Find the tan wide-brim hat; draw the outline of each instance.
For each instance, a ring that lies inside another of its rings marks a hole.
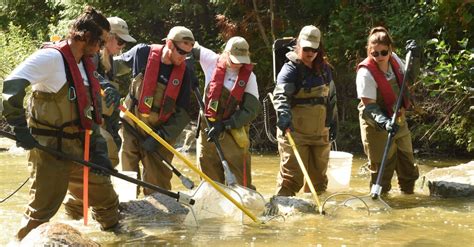
[[[303,27],[298,37],[300,47],[308,47],[316,49],[319,47],[320,42],[321,38],[321,34],[320,30],[316,27],[312,25],[308,25],[308,26]]]
[[[111,28],[110,33],[113,33],[120,37],[123,40],[127,42],[134,42],[132,43],[138,42],[131,36],[130,36],[127,23],[122,19],[118,17],[110,17],[106,19],[109,21]]]
[[[242,37],[238,36],[235,36],[228,40],[228,41],[224,50],[225,51],[229,52],[229,56],[232,62],[236,64],[249,64],[251,63],[249,49],[249,45],[246,40]]]

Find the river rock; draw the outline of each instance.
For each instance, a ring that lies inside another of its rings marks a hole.
[[[266,209],[266,215],[279,215],[288,216],[301,214],[312,213],[318,213],[317,206],[313,202],[307,199],[300,198],[294,197],[278,196],[274,196],[269,199],[271,200],[266,204],[267,211]]]
[[[189,208],[179,203],[175,199],[159,193],[155,193],[140,200],[135,200],[127,202],[121,202],[120,205],[121,213],[124,218],[131,217],[153,217],[158,216],[161,218],[167,218],[167,219],[177,223],[182,223],[189,211]],[[288,216],[305,214],[310,213],[318,213],[317,207],[312,200],[296,197],[273,196],[265,207],[267,208],[273,208],[269,215],[279,215]]]
[[[425,180],[428,186],[430,195],[433,196],[448,198],[457,197],[465,197],[474,198],[474,161],[468,162],[470,163],[444,168],[440,168],[434,169],[425,175]]]
[[[121,202],[120,205],[121,214],[125,217],[129,217],[133,216],[140,217],[157,216],[155,215],[165,216],[180,215],[184,217],[189,211],[189,209],[176,201],[176,199],[170,197],[159,193],[154,193],[140,200],[135,200],[127,202]]]
[[[91,247],[100,246],[100,245],[79,232],[78,230],[67,224],[61,223],[52,222],[48,222],[34,229],[20,242],[20,246],[87,246]]]

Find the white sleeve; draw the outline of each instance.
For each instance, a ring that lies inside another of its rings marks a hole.
[[[208,71],[211,68],[215,67],[216,64],[219,57],[220,56],[213,51],[205,47],[201,46],[200,47],[200,54],[199,61],[202,68],[204,72]]]
[[[48,92],[58,92],[66,81],[66,78],[63,59],[61,53],[55,49],[40,49],[31,55],[18,66],[13,71],[5,80],[16,79],[26,79],[31,83],[33,90]]]
[[[253,95],[258,99],[259,99],[258,87],[256,77],[254,73],[252,72],[250,76],[247,84],[245,90],[245,92]]]
[[[363,67],[362,67],[358,70],[357,74],[356,79],[357,94],[359,99],[363,97],[363,98],[367,98],[375,100],[377,99],[377,85],[374,78],[368,70],[367,68]]]

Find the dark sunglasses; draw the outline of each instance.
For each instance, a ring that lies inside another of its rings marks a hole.
[[[121,46],[127,43],[127,42],[119,37],[120,36],[115,35],[115,39],[117,40],[117,45],[120,46]]]
[[[383,51],[378,52],[380,51],[374,51],[370,53],[373,57],[378,57],[379,55],[383,56],[387,56],[389,52],[388,50],[381,50]]]
[[[177,52],[181,55],[185,56],[189,54],[191,52],[188,52],[182,49],[178,46],[177,45],[174,41],[172,42]]]
[[[311,52],[315,53],[319,52],[319,48],[315,49],[310,47],[303,47],[303,51],[306,52]]]

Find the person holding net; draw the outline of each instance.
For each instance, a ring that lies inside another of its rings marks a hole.
[[[102,118],[100,108],[100,83],[94,75],[95,67],[90,59],[104,44],[111,26],[105,17],[98,11],[88,5],[82,14],[74,20],[69,30],[69,35],[66,40],[46,47],[37,51],[20,64],[4,81],[3,90],[4,115],[8,123],[13,126],[18,145],[29,150],[28,161],[31,168],[32,185],[30,191],[30,201],[22,220],[17,236],[19,240],[23,239],[31,230],[48,221],[57,213],[68,190],[77,198],[83,198],[83,167],[68,159],[62,159],[36,147],[42,146],[63,152],[72,157],[81,159],[89,152],[89,161],[108,170],[114,170],[107,155],[107,145],[99,130]],[[89,177],[89,204],[92,208],[93,218],[98,221],[102,230],[116,230],[120,229],[118,208],[119,202],[109,177],[94,168]],[[31,83],[32,93],[29,101],[28,114],[23,107],[25,90]],[[90,146],[88,140],[90,136]]]
[[[119,85],[113,82],[115,77],[116,71],[113,65],[113,56],[118,55],[125,46],[127,42],[137,42],[134,38],[129,35],[127,23],[122,19],[118,17],[107,18],[111,28],[106,43],[96,55],[92,59],[97,68],[97,72],[101,75],[100,81],[100,85],[104,93],[104,97],[102,97],[103,123],[100,128],[100,134],[103,136],[107,143],[108,155],[114,169],[119,163],[118,153],[121,145],[121,139],[118,133],[120,127],[118,106],[120,102],[120,95],[117,89]],[[77,198],[69,192],[64,201],[65,210],[68,217],[78,220],[83,218],[83,203],[82,198]]]
[[[205,75],[205,93],[204,98],[205,106],[205,115],[211,126],[206,126],[206,121],[201,120],[201,129],[199,138],[197,142],[197,150],[198,164],[201,170],[212,179],[223,184],[226,182],[224,171],[220,158],[212,141],[219,140],[223,153],[229,164],[230,171],[235,175],[237,184],[253,189],[251,174],[251,160],[249,150],[250,145],[249,136],[249,125],[257,116],[261,109],[259,98],[256,76],[252,71],[253,67],[250,59],[249,44],[243,37],[235,36],[228,40],[223,53],[218,54],[201,45],[195,45],[193,52],[194,59],[198,60]]]
[[[273,102],[277,117],[277,135],[280,158],[280,171],[277,178],[276,196],[293,196],[304,186],[304,177],[289,141],[285,136],[286,132],[290,131],[305,167],[318,195],[327,189],[328,180],[326,173],[328,165],[330,148],[330,140],[335,140],[337,116],[335,87],[330,66],[326,60],[324,47],[321,41],[321,32],[317,27],[309,25],[302,28],[296,41],[295,51],[291,51],[286,54],[289,61],[285,63],[278,74],[275,88],[273,92]],[[305,185],[305,192],[309,192],[309,188]]]
[[[193,34],[188,28],[181,26],[176,26],[170,29],[164,45],[153,45],[139,44],[123,54],[113,59],[119,69],[118,74],[124,74],[126,70],[131,71],[133,77],[128,94],[124,101],[125,107],[137,117],[149,126],[161,137],[167,142],[172,144],[190,121],[190,101],[192,77],[193,70],[186,65],[186,57],[191,51],[195,42]],[[170,163],[173,158],[173,154],[150,135],[146,133],[128,117],[124,115],[124,119],[129,124],[124,124],[121,133],[123,141],[120,153],[120,162],[124,171],[134,171],[139,172],[139,161],[143,166],[142,174],[143,180],[167,190],[171,190],[172,171],[166,166],[163,159]],[[144,187],[144,194],[149,195],[155,191]],[[161,156],[154,155],[157,151]],[[124,127],[129,125],[132,129]]]
[[[415,42],[411,40],[407,42],[406,50],[411,52],[413,60],[410,71],[404,71],[405,64],[394,52],[393,40],[385,27],[375,27],[370,30],[367,42],[367,57],[358,66],[356,81],[358,98],[361,100],[358,106],[362,142],[364,146],[364,150],[368,157],[371,171],[371,187],[375,184],[382,161],[385,146],[387,142],[387,132],[393,134],[393,140],[387,155],[381,180],[382,193],[388,193],[391,189],[391,180],[395,170],[396,171],[401,192],[405,194],[413,194],[415,182],[419,176],[418,168],[414,163],[414,158],[410,131],[407,124],[405,112],[411,105],[408,93],[404,93],[401,109],[397,112],[393,112],[404,76],[408,76],[408,82],[413,82],[418,74],[420,51]],[[397,114],[396,122],[392,124],[391,119],[393,114]]]

